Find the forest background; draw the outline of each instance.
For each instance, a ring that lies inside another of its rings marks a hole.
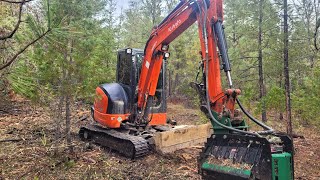
[[[18,94],[50,110],[58,132],[63,130],[62,126],[66,128],[66,133],[70,135],[70,127],[71,115],[70,104],[81,101],[92,104],[94,91],[96,85],[115,81],[116,55],[118,49],[129,47],[143,49],[152,29],[156,25],[178,4],[179,0],[136,0],[130,1],[126,9],[117,9],[116,0],[78,0],[24,0],[18,1],[0,0],[0,94],[1,104],[5,106],[12,94]],[[284,64],[285,35],[288,36],[288,57],[290,82],[289,88],[292,102],[292,117],[294,126],[320,126],[320,112],[318,108],[320,104],[320,74],[318,41],[319,13],[320,1],[306,0],[291,0],[285,7],[282,0],[225,0],[225,29],[232,69],[234,84],[242,90],[241,99],[251,112],[261,117],[264,122],[270,119],[285,123],[286,102]],[[195,81],[200,59],[199,54],[200,47],[196,23],[170,45],[171,56],[168,62],[168,98],[187,101],[196,108],[198,100],[193,89],[189,86],[190,82]],[[288,33],[284,35],[284,16],[288,21]],[[286,7],[288,15],[283,14]],[[67,120],[62,122],[63,116]]]
[[[166,155],[154,154],[132,161],[101,147],[81,141],[78,135],[79,127],[87,123],[91,123],[90,106],[94,99],[95,88],[100,84],[115,82],[117,50],[128,47],[143,49],[152,29],[180,2],[177,0],[0,0],[0,179],[162,179],[200,179],[197,169],[197,159],[200,149],[191,147]],[[318,149],[320,140],[320,98],[319,25],[320,1],[314,0],[224,0],[224,22],[231,63],[234,86],[243,90],[240,98],[244,105],[254,115],[279,131],[288,131],[291,118],[293,126],[295,153],[294,157],[295,175],[297,179],[319,179],[320,153]],[[200,47],[196,23],[169,45],[171,56],[167,62],[168,117],[175,119],[181,124],[200,124],[208,121],[198,109],[199,101],[195,91],[188,84],[196,80],[200,59],[199,53]],[[225,86],[226,78],[222,73],[222,80]]]

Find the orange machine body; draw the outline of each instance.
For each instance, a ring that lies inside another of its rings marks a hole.
[[[143,50],[126,48],[128,49],[119,50],[118,55],[117,78],[116,83],[111,83],[103,84],[96,88],[95,98],[93,107],[91,109],[91,113],[94,120],[103,126],[110,128],[119,128],[127,122],[134,124],[137,118],[136,107],[136,90],[138,82],[138,75],[140,72],[143,55]],[[166,107],[165,84],[165,62],[160,69],[164,72],[159,74],[159,82],[156,88],[156,96],[153,108],[147,119],[148,125],[153,126],[166,124],[167,120]]]
[[[109,128],[120,128],[122,122],[129,121],[130,114],[110,114],[102,113],[94,109],[93,110],[94,116],[94,120],[98,122],[100,124]],[[167,120],[167,114],[165,113],[155,113],[151,115],[149,115],[150,120],[149,125],[151,126],[162,125],[166,124]]]

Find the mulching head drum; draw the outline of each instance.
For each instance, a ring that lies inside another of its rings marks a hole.
[[[226,134],[224,135],[218,134],[211,136],[208,140],[199,158],[199,169],[202,175],[203,179],[233,179],[231,180],[240,179],[272,179],[272,156],[270,146],[271,145],[267,139],[253,136],[236,134]]]

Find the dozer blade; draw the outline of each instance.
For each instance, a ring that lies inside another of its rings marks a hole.
[[[176,126],[173,128],[160,132],[155,132],[153,138],[153,142],[155,146],[156,151],[162,153],[162,154],[169,153],[176,151],[176,150],[194,146],[197,145],[205,143],[212,133],[211,124],[205,124],[201,125],[184,125]]]
[[[270,144],[267,139],[263,138],[245,135],[235,134],[217,134],[211,136],[208,140],[198,160],[199,171],[204,179],[212,179],[221,180],[228,179],[235,180],[252,179],[256,179],[267,180],[272,179],[272,167],[271,163],[272,157],[270,148]]]

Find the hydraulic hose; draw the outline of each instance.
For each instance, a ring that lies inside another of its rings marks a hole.
[[[257,136],[261,136],[258,133],[254,132],[245,131],[230,127],[223,124],[218,121],[213,115],[211,111],[209,96],[208,89],[208,70],[209,66],[208,65],[209,61],[208,54],[209,50],[208,49],[208,43],[206,26],[207,12],[207,5],[205,0],[203,0],[204,8],[204,17],[205,17],[203,21],[203,32],[204,32],[203,36],[205,44],[205,51],[206,57],[205,55],[206,65],[205,71],[206,81],[206,103],[209,114],[212,120],[217,124],[222,127],[231,131],[233,131],[245,134]],[[201,9],[200,10],[201,12]]]
[[[274,132],[274,130],[273,129],[262,122],[256,119],[250,114],[245,110],[241,103],[239,99],[237,98],[236,100],[240,108],[249,119],[250,119],[258,125],[262,127],[266,130],[268,131],[263,131],[257,133],[261,134],[268,134]]]
[[[224,128],[229,130],[245,134],[249,135],[260,136],[260,134],[269,134],[273,133],[273,129],[269,127],[263,123],[252,117],[243,107],[238,99],[236,99],[242,111],[253,121],[257,124],[261,126],[266,129],[268,130],[266,131],[264,131],[252,132],[240,130],[232,127],[227,126],[219,122],[213,115],[211,111],[209,94],[208,91],[208,71],[209,65],[208,50],[208,46],[207,31],[206,27],[207,11],[207,5],[205,0],[203,0],[204,7],[204,11],[203,30],[203,36],[205,44],[205,48],[206,52],[205,51],[206,57],[205,55],[206,66],[205,70],[206,82],[206,103],[209,114],[211,118],[215,123]],[[202,10],[200,9],[199,9],[200,11]]]

